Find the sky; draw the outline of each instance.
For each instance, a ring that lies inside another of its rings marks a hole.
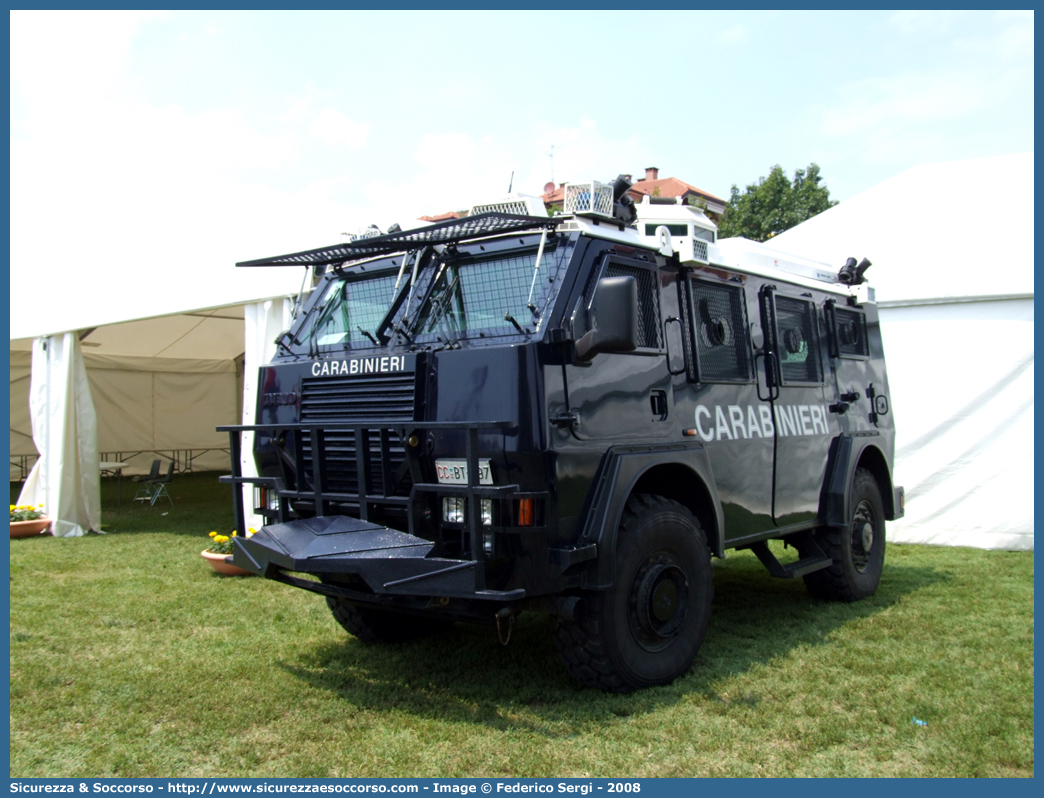
[[[11,120],[12,330],[15,325],[15,292],[30,278],[20,264],[39,261],[42,241],[72,285],[86,270],[130,291],[139,279],[167,279],[163,300],[182,303],[205,286],[217,301],[247,277],[227,278],[233,262],[328,245],[371,223],[386,226],[501,198],[509,189],[539,195],[547,182],[602,180],[654,166],[723,199],[780,165],[789,173],[816,162],[833,199],[842,201],[919,164],[1031,151],[1033,147],[1033,12],[1023,12],[359,12],[173,12],[24,11],[11,13]],[[283,275],[252,276],[261,290],[286,280]],[[71,322],[90,315],[70,307]]]

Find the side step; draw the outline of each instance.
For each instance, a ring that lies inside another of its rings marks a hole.
[[[833,560],[824,554],[820,548],[813,541],[807,540],[807,546],[815,552],[809,556],[784,565],[780,563],[768,546],[767,541],[759,541],[749,547],[768,570],[773,577],[788,579],[795,579],[816,571],[829,567],[833,564]]]

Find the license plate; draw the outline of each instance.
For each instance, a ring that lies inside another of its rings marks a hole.
[[[436,464],[437,479],[440,484],[459,484],[466,485],[468,481],[467,459],[437,459]],[[489,459],[479,460],[479,484],[486,485],[492,485],[493,483]]]

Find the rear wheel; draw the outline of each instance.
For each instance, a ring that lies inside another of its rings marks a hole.
[[[822,551],[833,559],[833,566],[805,575],[804,580],[809,593],[819,598],[851,602],[874,595],[882,575],[886,543],[883,503],[879,486],[871,473],[864,469],[857,469],[851,491],[852,513],[847,529],[825,528],[818,533],[815,539]]]
[[[438,632],[450,627],[450,623],[444,620],[403,614],[362,606],[334,596],[327,596],[326,601],[335,619],[349,633],[367,643],[399,643]]]
[[[697,519],[681,504],[658,496],[636,495],[628,501],[619,533],[614,584],[609,590],[585,594],[585,613],[577,621],[556,620],[556,647],[571,674],[588,686],[616,692],[630,692],[639,688],[671,682],[690,668],[707,630],[713,596],[712,571],[706,541]]]

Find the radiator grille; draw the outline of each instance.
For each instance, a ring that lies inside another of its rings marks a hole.
[[[414,420],[415,384],[414,374],[396,373],[337,378],[304,379],[302,383],[301,422],[326,422],[328,427],[340,422],[378,419],[389,422]],[[357,449],[354,432],[325,434],[326,456],[323,466],[324,491],[354,493],[358,492],[358,474]],[[408,474],[391,494],[392,484],[385,485],[380,462],[380,433],[372,430],[369,434],[371,458],[369,482],[370,494],[408,495],[411,483]],[[390,460],[388,469],[392,483],[405,459],[404,443],[392,433],[389,448]],[[301,468],[304,483],[313,487],[313,446],[309,434],[304,434],[302,444],[304,456]]]

